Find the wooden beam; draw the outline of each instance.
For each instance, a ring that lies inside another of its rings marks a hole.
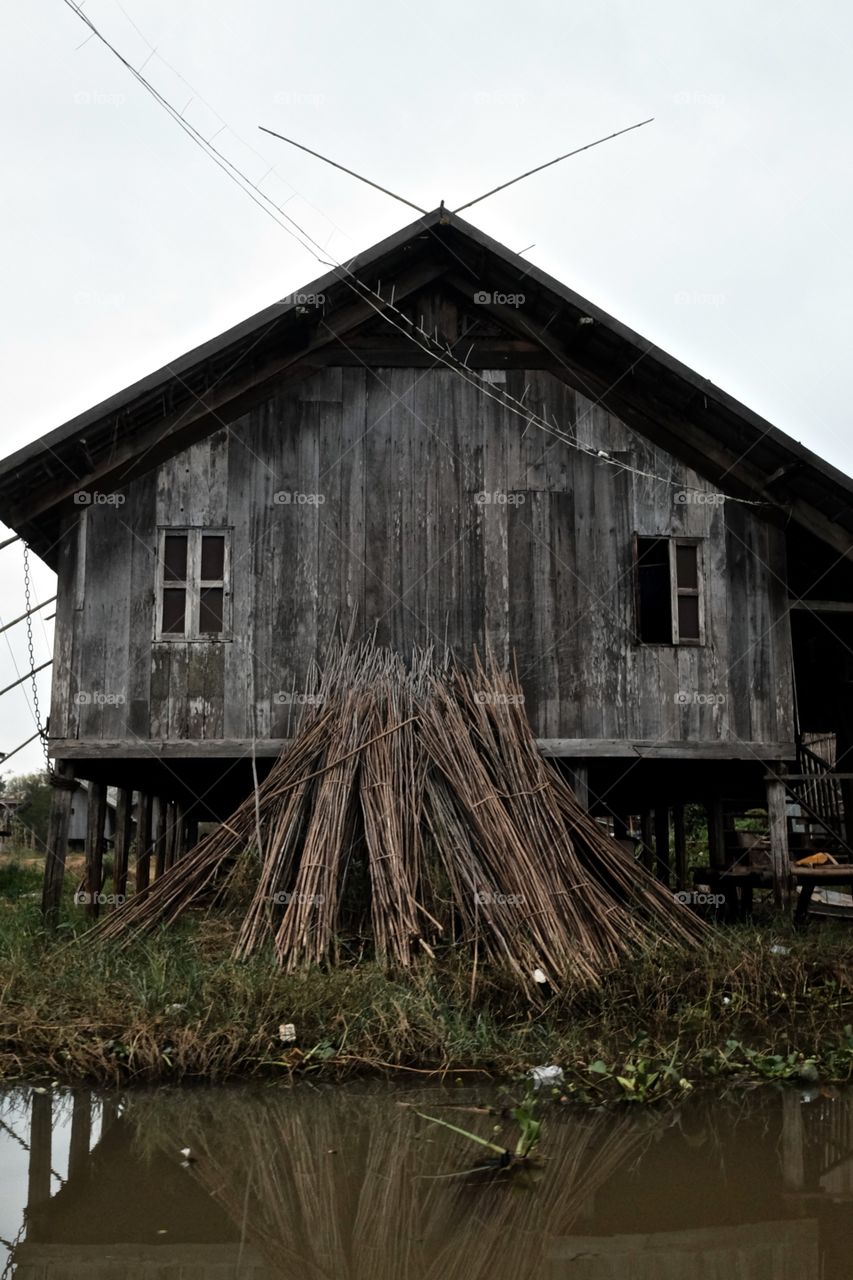
[[[853,601],[836,601],[822,600],[797,599],[788,601],[790,610],[801,610],[816,613],[853,613]]]
[[[100,782],[88,782],[87,806],[86,861],[85,887],[87,896],[85,904],[87,912],[93,918],[98,915],[98,899],[103,886],[104,831],[106,819],[106,785]]]
[[[568,770],[569,781],[578,802],[585,810],[589,810],[589,773],[588,766],[584,764],[576,764]]]
[[[706,802],[707,825],[710,863],[713,869],[722,869],[725,864],[725,835],[722,802],[718,797],[714,797]]]
[[[643,866],[650,871],[654,868],[654,831],[653,814],[651,809],[645,809],[641,815],[641,827],[642,841],[640,853],[640,859]]]
[[[749,741],[671,741],[641,740],[541,738],[536,741],[543,755],[554,757],[637,758],[653,760],[741,760],[755,762],[776,759],[794,760],[796,756],[796,745],[792,742],[777,743]]]
[[[173,855],[173,862],[180,861],[187,851],[187,828],[186,805],[178,799],[175,806],[175,822],[176,828]]]
[[[162,876],[166,868],[167,842],[168,802],[161,796],[157,796],[156,801],[156,815],[154,825],[154,850],[155,856],[154,877],[155,881]]]
[[[588,757],[675,760],[741,760],[751,762],[796,758],[796,745],[792,742],[730,741],[674,741],[571,738],[539,738],[536,743],[544,756],[583,759]],[[70,760],[154,759],[203,759],[251,757],[253,746],[252,739],[142,739],[53,739],[50,745],[51,754]],[[266,758],[277,757],[290,743],[290,739],[266,739],[255,742],[255,756]]]
[[[30,1094],[30,1119],[27,1206],[28,1229],[33,1212],[50,1199],[51,1189],[52,1095],[49,1091],[43,1092],[32,1090]]]
[[[52,788],[50,813],[48,823],[42,902],[42,913],[45,925],[49,929],[55,928],[58,922],[64,880],[68,835],[74,789],[73,766],[65,761],[59,761],[55,768],[55,784]]]
[[[669,821],[669,808],[664,804],[656,804],[654,811],[655,871],[658,879],[668,885],[670,878]]]
[[[789,911],[791,903],[792,880],[788,838],[788,828],[786,806],[786,788],[784,780],[784,764],[780,763],[776,771],[776,776],[770,775],[766,780],[766,787],[774,894],[775,904],[783,911]]]
[[[137,894],[147,888],[150,880],[152,845],[152,815],[153,798],[149,792],[138,792],[136,844],[135,889]]]
[[[685,806],[683,802],[677,802],[673,807],[673,831],[675,862],[676,889],[681,890],[686,889],[687,883],[686,828],[685,823]]]
[[[802,1104],[799,1091],[795,1089],[782,1089],[782,1130],[781,1161],[783,1178],[786,1189],[790,1191],[802,1190],[805,1186],[805,1136],[802,1111]]]
[[[73,1090],[72,1097],[73,1098],[68,1161],[68,1178],[74,1178],[85,1166],[89,1155],[91,1136],[91,1090],[78,1088]]]
[[[128,866],[132,821],[132,791],[123,787],[118,789],[116,811],[116,825],[114,847],[114,888],[117,903],[126,895]]]

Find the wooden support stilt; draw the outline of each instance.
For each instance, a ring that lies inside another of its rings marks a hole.
[[[68,1163],[68,1175],[71,1179],[85,1167],[89,1154],[91,1138],[91,1092],[85,1089],[74,1089],[73,1098]]]
[[[721,799],[715,797],[706,802],[706,806],[708,837],[710,865],[715,869],[722,869],[725,864],[725,839],[723,811]]]
[[[654,812],[655,864],[655,871],[658,879],[664,883],[668,884],[670,879],[670,853],[669,808],[664,804],[656,804]]]
[[[676,889],[683,890],[687,887],[687,862],[686,843],[685,806],[683,802],[677,802],[673,807],[672,815],[673,821],[673,835],[675,862]]]
[[[798,1089],[782,1090],[782,1132],[781,1159],[783,1179],[786,1189],[793,1191],[803,1190],[805,1186],[804,1130],[801,1098]]]
[[[180,861],[187,851],[187,829],[186,806],[182,801],[177,801],[175,807],[175,835],[173,857],[174,862]]]
[[[155,859],[154,878],[159,879],[166,870],[168,805],[166,800],[159,795],[156,799],[156,814],[154,824],[154,853]]]
[[[106,785],[100,782],[88,782],[88,795],[86,849],[86,911],[94,918],[98,915],[98,900],[103,887],[104,832],[106,817]]]
[[[164,865],[166,870],[170,869],[176,862],[178,841],[178,814],[176,802],[171,801],[167,803],[166,816],[166,829],[165,860]]]
[[[642,865],[649,871],[653,870],[654,860],[654,828],[652,811],[646,808],[641,815],[641,833],[642,837],[641,854]]]
[[[786,806],[786,788],[783,780],[786,766],[780,762],[765,778],[770,841],[771,865],[773,875],[774,901],[779,909],[786,912],[790,911],[792,891],[792,878],[788,840],[788,830]]]
[[[586,764],[576,764],[568,769],[569,781],[578,802],[585,810],[589,810],[589,770]]]
[[[135,888],[137,894],[145,890],[149,884],[151,871],[153,799],[149,792],[140,792],[138,798],[136,844]]]
[[[186,818],[185,841],[186,851],[191,850],[198,841],[199,819],[190,813]]]
[[[57,926],[64,880],[68,835],[74,791],[73,765],[69,762],[59,761],[55,766],[48,826],[42,900],[42,914],[46,928],[53,929]]]
[[[132,819],[132,791],[126,788],[119,788],[117,794],[115,839],[114,848],[114,890],[117,902],[121,902],[126,894],[129,853]]]
[[[50,1092],[37,1092],[33,1089],[31,1096],[30,1130],[27,1205],[28,1229],[31,1224],[29,1220],[33,1212],[50,1199],[51,1185],[52,1105],[52,1096]]]
[[[102,1139],[118,1118],[119,1114],[119,1107],[118,1102],[115,1096],[107,1096],[103,1098],[101,1105],[101,1128],[100,1139]]]

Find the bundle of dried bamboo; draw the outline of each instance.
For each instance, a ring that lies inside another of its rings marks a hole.
[[[137,898],[133,898],[98,927],[101,937],[126,939],[211,898],[238,906],[241,886],[252,885],[236,949],[244,957],[271,939],[280,964],[290,969],[336,959],[340,939],[369,937],[375,956],[403,969],[449,944],[471,948],[473,982],[481,962],[508,968],[525,988],[538,970],[554,988],[569,973],[589,982],[639,949],[662,942],[689,946],[704,928],[658,881],[631,860],[578,803],[568,783],[540,754],[526,717],[518,681],[489,658],[467,669],[428,650],[418,651],[407,666],[396,653],[365,643],[340,647],[317,675],[309,709],[294,739],[260,786],[227,821]]]

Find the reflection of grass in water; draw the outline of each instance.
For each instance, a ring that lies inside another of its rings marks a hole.
[[[493,1275],[538,1275],[550,1238],[567,1233],[595,1190],[645,1144],[661,1117],[560,1112],[549,1125],[543,1163],[531,1178],[459,1182],[445,1176],[463,1169],[470,1148],[458,1133],[440,1142],[414,1127],[410,1107],[396,1106],[393,1095],[353,1096],[330,1091],[292,1093],[276,1090],[250,1096],[201,1093],[163,1099],[132,1098],[127,1112],[145,1146],[163,1149],[177,1158],[178,1147],[189,1145],[195,1158],[189,1169],[264,1256],[277,1275],[320,1280],[428,1277],[432,1280],[479,1280]]]

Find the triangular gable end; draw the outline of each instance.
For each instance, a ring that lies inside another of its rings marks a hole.
[[[0,516],[53,565],[63,514],[73,506],[74,493],[87,487],[116,488],[245,413],[284,380],[302,378],[329,364],[407,364],[417,368],[445,362],[477,380],[480,370],[499,366],[547,369],[734,496],[750,496],[804,525],[841,553],[850,555],[853,532],[853,481],[652,344],[455,215],[440,208],[350,262],[350,275],[335,270],[14,454],[0,464]]]

